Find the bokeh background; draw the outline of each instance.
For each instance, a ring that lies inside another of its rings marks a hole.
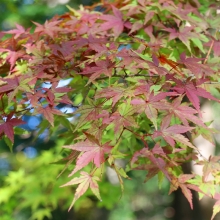
[[[15,142],[12,153],[4,142],[0,140],[0,220],[46,220],[50,219],[57,220],[208,220],[211,215],[211,208],[212,202],[199,203],[196,194],[194,202],[194,211],[190,210],[189,205],[179,190],[172,195],[168,195],[169,189],[169,184],[165,179],[159,183],[160,191],[158,188],[158,179],[154,178],[144,184],[146,173],[141,171],[128,173],[132,180],[124,180],[125,188],[123,195],[121,195],[120,185],[118,181],[117,176],[110,168],[106,169],[107,174],[100,186],[100,191],[102,198],[102,202],[98,201],[89,190],[78,202],[70,212],[67,211],[73,197],[75,188],[71,187],[60,188],[59,186],[69,181],[66,171],[58,179],[57,177],[64,167],[64,164],[57,163],[64,155],[61,149],[63,142],[62,138],[57,139],[56,135],[49,135],[46,129],[40,136],[36,136],[36,131],[41,120],[41,116],[32,116],[23,118],[27,123],[23,128],[29,131],[27,134],[15,137]],[[89,0],[0,0],[0,30],[6,30],[13,29],[17,23],[27,28],[33,26],[32,20],[41,23],[57,14],[62,14],[68,11],[66,4],[74,8],[78,8],[80,4],[85,5],[90,5],[96,1]],[[190,163],[185,168],[188,173],[191,170]],[[218,105],[215,108],[218,113]],[[215,220],[220,219],[218,215]]]

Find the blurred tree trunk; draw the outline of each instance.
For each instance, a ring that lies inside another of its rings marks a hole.
[[[193,200],[193,211],[190,207],[189,203],[183,194],[180,188],[178,190],[174,192],[174,196],[173,207],[175,210],[175,214],[173,218],[173,220],[207,220],[211,218],[211,215],[209,218],[205,218],[203,214],[199,199],[198,198],[198,194],[194,191],[190,191],[192,192]],[[184,173],[188,174],[191,173],[191,165],[192,164],[188,163],[182,166]]]

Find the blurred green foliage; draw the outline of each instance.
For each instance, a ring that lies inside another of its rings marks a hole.
[[[146,173],[142,171],[128,174],[133,180],[125,180],[125,191],[122,196],[116,173],[112,173],[106,172],[114,179],[114,183],[110,183],[105,176],[106,181],[100,183],[100,192],[103,200],[99,202],[90,190],[75,204],[74,209],[68,213],[67,210],[72,199],[75,189],[68,187],[60,188],[59,186],[68,181],[67,172],[63,173],[60,178],[56,179],[59,174],[62,170],[64,165],[53,163],[61,158],[62,153],[60,150],[63,143],[62,139],[56,141],[56,146],[52,146],[49,150],[42,150],[36,158],[29,159],[22,150],[13,153],[5,152],[0,154],[0,162],[5,158],[10,165],[10,171],[7,173],[1,173],[0,178],[0,212],[1,220],[24,220],[28,219],[35,220],[51,219],[55,220],[64,219],[84,220],[103,219],[116,220],[126,220],[147,219],[164,220],[170,218],[166,218],[166,210],[174,197],[168,195],[168,182],[164,181],[159,193],[157,181],[155,177],[145,184],[144,181]]]
[[[35,0],[0,0],[0,17],[1,25],[0,29],[4,30],[8,30],[14,28],[16,23],[17,23],[27,28],[32,26],[32,21],[43,23],[48,19],[52,17],[57,14],[63,14],[68,11],[66,4],[61,4],[61,2],[67,2],[68,5],[74,8],[78,8],[80,4],[89,5],[96,1],[90,0]]]

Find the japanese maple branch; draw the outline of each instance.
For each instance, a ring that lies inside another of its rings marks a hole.
[[[159,75],[152,75],[154,76],[142,74],[136,73],[138,74],[125,75],[121,75],[113,74],[112,77],[126,78],[133,77],[159,77]],[[97,78],[96,80],[102,80],[110,78],[108,76],[104,76],[104,77]]]

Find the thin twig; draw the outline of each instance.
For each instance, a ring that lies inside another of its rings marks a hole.
[[[209,50],[203,63],[204,64],[205,64],[211,52],[212,48],[214,44],[214,40],[212,40],[212,42],[210,46]]]
[[[129,131],[141,139],[145,146],[148,147],[148,145],[146,141],[144,140],[144,136],[142,136],[139,134],[135,132],[128,128],[124,128]]]
[[[134,74],[130,75],[126,75],[128,76],[124,75],[113,75],[112,77],[126,78],[133,77],[159,77],[159,75],[155,75],[151,76],[153,75],[138,74]],[[108,76],[104,76],[104,77],[97,78],[97,80],[103,80],[109,78]]]
[[[31,110],[35,108],[33,107],[29,107],[31,108],[27,108],[19,111],[13,112],[15,113],[19,113],[25,111]]]
[[[121,138],[122,135],[125,129],[124,126],[115,144],[115,146],[116,146]]]

